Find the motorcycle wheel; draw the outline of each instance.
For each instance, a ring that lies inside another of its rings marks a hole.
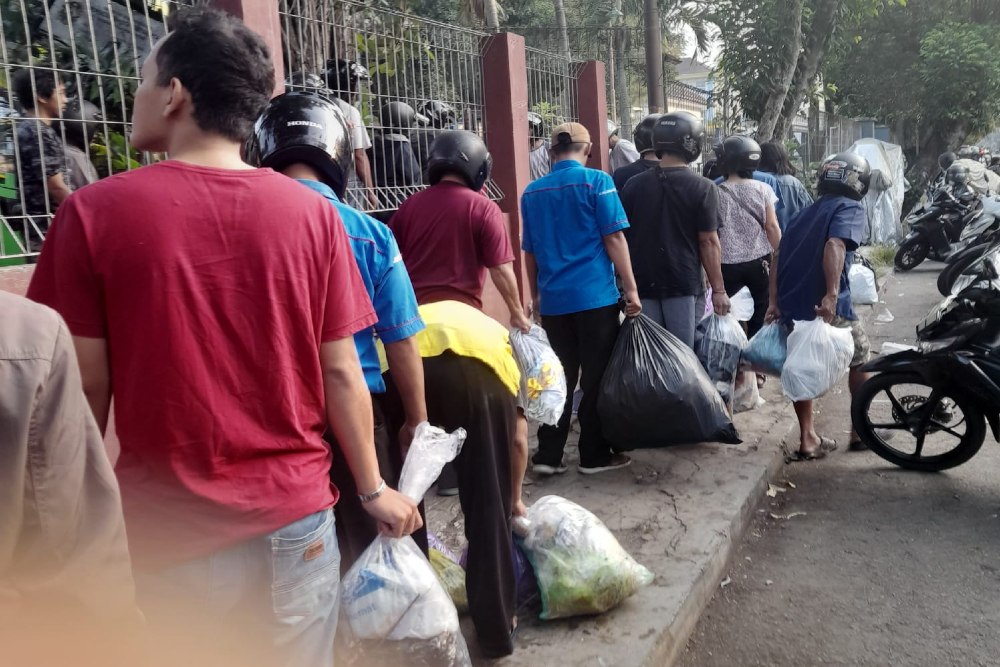
[[[942,296],[949,296],[956,281],[963,272],[980,258],[987,249],[991,247],[991,244],[982,244],[960,251],[960,255],[950,259],[946,266],[939,275],[937,279],[937,289]]]
[[[951,468],[966,462],[978,452],[985,440],[986,430],[984,413],[966,395],[940,390],[929,385],[916,373],[881,373],[864,383],[852,400],[852,419],[854,427],[863,442],[881,458],[903,468],[926,472],[935,472]]]
[[[928,254],[929,250],[929,243],[921,237],[918,237],[904,242],[898,249],[894,259],[895,268],[900,271],[908,271],[914,268],[924,261]]]

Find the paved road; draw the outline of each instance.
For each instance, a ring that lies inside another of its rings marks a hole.
[[[890,466],[873,454],[839,451],[820,462],[788,464],[783,473],[796,486],[770,500],[732,563],[729,585],[720,589],[701,620],[680,662],[683,667],[774,665],[904,665],[909,666],[1000,665],[1000,475],[1000,448],[990,435],[979,454],[965,465],[940,474],[910,473]],[[939,299],[934,287],[938,264],[890,278],[885,300],[896,320],[869,328],[876,351],[884,341],[913,342],[913,327]],[[817,423],[822,432],[845,444],[849,425],[847,390],[822,400]],[[784,517],[799,511],[806,514],[786,519],[773,519],[771,513]]]

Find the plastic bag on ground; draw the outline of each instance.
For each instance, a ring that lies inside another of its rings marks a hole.
[[[735,394],[733,406],[735,414],[756,409],[764,405],[766,401],[760,396],[756,374],[751,371],[743,371],[738,374],[736,384],[734,390]]]
[[[749,321],[753,316],[755,311],[754,300],[748,287],[742,287],[730,300],[730,314],[739,321],[744,322]]]
[[[748,341],[746,335],[737,319],[733,315],[720,316],[713,313],[699,324],[695,348],[698,358],[727,406],[732,406],[734,398],[734,388],[737,378],[741,354]]]
[[[878,303],[879,298],[875,273],[868,267],[860,263],[853,263],[849,270],[849,280],[852,303],[860,305],[866,305]]]
[[[788,337],[788,354],[781,376],[781,382],[784,393],[792,401],[812,400],[820,397],[830,390],[847,371],[855,350],[851,329],[835,327],[818,318],[810,321],[795,321],[793,330]]]
[[[447,592],[459,613],[464,613],[468,611],[468,602],[465,571],[454,559],[449,558],[447,554],[431,546],[429,550],[429,560],[439,581]]]
[[[472,666],[468,650],[460,629],[455,605],[439,581],[431,565],[410,536],[400,539],[379,535],[343,577],[341,584],[342,605],[352,641],[360,642],[366,658],[377,664],[403,664],[424,667],[459,667]],[[402,493],[419,503],[444,466],[458,455],[466,436],[462,428],[451,434],[423,422],[418,427],[402,469],[399,487]]]
[[[605,525],[593,513],[560,496],[545,496],[529,507],[526,520],[520,521],[522,525],[524,550],[533,565],[542,599],[541,619],[546,620],[580,615],[599,614],[618,606],[642,587],[650,584],[654,577],[649,570],[635,561],[621,546]]]
[[[518,609],[537,603],[540,595],[536,578],[530,562],[521,545],[521,538],[526,532],[526,520],[522,517],[515,517],[513,521],[514,531],[512,542],[512,553],[515,573],[516,591],[516,605]],[[468,546],[461,555],[460,564],[465,569],[468,555]]]
[[[740,443],[739,435],[718,392],[692,349],[643,314],[633,318],[628,318],[621,328],[610,360],[601,383],[598,399],[598,409],[604,436],[620,450],[626,450],[705,442]]]
[[[550,345],[547,336],[541,327],[533,325],[527,334],[515,329],[510,334],[510,342],[513,354],[521,373],[521,399],[526,417],[543,424],[553,425],[557,424],[565,407],[567,395],[566,377],[560,361]]]
[[[764,326],[750,339],[742,354],[741,361],[742,366],[757,373],[780,377],[787,355],[787,334],[784,327],[780,324],[775,322]]]

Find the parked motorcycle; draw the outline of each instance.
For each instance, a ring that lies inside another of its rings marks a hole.
[[[917,328],[918,349],[881,357],[864,366],[863,370],[877,374],[861,386],[852,402],[852,422],[861,440],[880,457],[901,467],[923,471],[938,471],[961,465],[976,454],[985,441],[987,422],[995,438],[1000,439],[1000,353],[1000,283],[997,271],[1000,254],[999,249],[979,260],[961,276],[959,295],[947,297],[934,308]]]
[[[938,261],[944,261],[956,250],[952,245],[958,243],[962,232],[967,224],[978,216],[981,206],[980,198],[969,188],[963,187],[953,190],[949,187],[942,187],[935,192],[934,199],[921,212],[910,215],[905,221],[910,231],[898,247],[894,260],[895,268],[900,271],[910,271],[928,258]]]
[[[938,291],[944,296],[952,295],[955,279],[993,248],[995,244],[1000,243],[1000,196],[992,195],[981,197],[982,209],[978,217],[967,224],[961,234],[957,245],[959,249],[955,251],[947,258],[945,267],[939,275],[937,281]]]

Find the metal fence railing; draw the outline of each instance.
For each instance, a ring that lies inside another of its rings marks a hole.
[[[561,55],[527,47],[526,57],[529,110],[539,115],[542,119],[542,136],[547,136],[560,123],[579,120],[577,92],[577,80],[579,64]]]
[[[369,211],[392,211],[409,195],[425,186],[422,172],[436,129],[463,128],[485,137],[482,52],[487,34],[470,29],[452,26],[394,11],[371,7],[371,3],[354,0],[279,0],[287,84],[296,88],[310,88],[340,100],[341,106],[359,126],[355,149],[367,149],[355,167],[347,195],[351,204]],[[489,194],[498,199],[500,192],[492,182],[488,183]]]
[[[139,82],[138,69],[156,41],[166,33],[165,20],[172,7],[194,3],[190,0],[0,0],[0,266],[23,263],[38,251],[57,203],[50,179],[60,172],[71,189],[95,179],[134,168],[156,157],[138,153],[128,139],[134,92]],[[59,110],[59,97],[49,97],[56,82],[65,89],[66,105]],[[18,81],[27,83],[28,99],[17,99]],[[49,124],[36,117],[61,114],[63,118]],[[49,101],[35,102],[41,96]]]

